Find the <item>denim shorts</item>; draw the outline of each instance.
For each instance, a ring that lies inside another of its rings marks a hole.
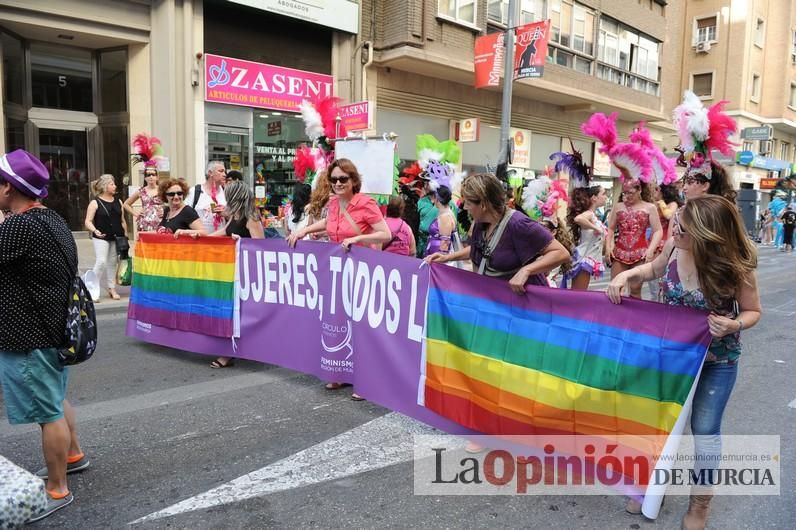
[[[0,351],[0,383],[3,389],[5,403],[9,424],[37,423],[41,424],[57,421],[63,417],[63,405],[68,379],[68,369],[62,366],[56,348],[46,348],[23,352],[10,352]]]

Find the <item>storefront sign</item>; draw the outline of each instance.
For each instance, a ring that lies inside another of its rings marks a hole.
[[[499,32],[490,34],[476,38],[474,54],[475,82],[475,88],[496,87],[500,85],[500,80],[503,67],[505,49],[504,44],[505,32]]]
[[[741,138],[747,140],[770,140],[773,135],[773,131],[771,127],[765,126],[759,127],[749,127],[742,129],[741,134]]]
[[[742,151],[737,154],[736,159],[739,164],[748,166],[754,159],[755,154],[751,151]]]
[[[550,25],[551,21],[547,20],[521,26],[516,29],[514,76],[514,80],[532,77],[535,78],[542,77],[546,60]]]
[[[593,164],[593,175],[600,176],[611,177],[612,167],[610,158],[599,151],[603,144],[596,142],[594,151]]]
[[[522,129],[510,128],[510,136],[513,141],[513,156],[510,166],[519,168],[530,169],[531,161],[530,153],[531,141],[531,131]]]
[[[277,136],[281,135],[282,131],[282,125],[281,121],[277,121],[273,122],[267,122],[267,136]]]
[[[358,22],[359,18],[359,7],[358,2],[347,0],[228,0],[231,2],[274,13],[355,34],[359,32]]]
[[[478,118],[471,118],[469,119],[461,120],[456,123],[456,139],[460,142],[478,142],[480,138],[480,122]]]
[[[328,75],[258,63],[214,55],[205,54],[205,100],[218,103],[296,112],[302,100],[332,95],[334,78]]]
[[[759,189],[763,190],[776,188],[779,179],[775,178],[760,178]]]
[[[737,154],[736,161],[741,165],[772,171],[785,171],[791,167],[791,163],[781,160],[755,155],[750,151],[742,151]]]
[[[342,119],[342,123],[347,131],[355,132],[369,130],[373,129],[373,107],[372,103],[368,101],[364,101],[343,106],[339,108],[339,113]]]

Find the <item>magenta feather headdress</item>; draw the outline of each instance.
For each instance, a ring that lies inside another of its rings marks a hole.
[[[675,168],[676,164],[676,160],[668,157],[654,144],[650,132],[645,126],[644,122],[641,122],[638,128],[630,134],[630,140],[645,149],[651,161],[653,175],[656,181],[660,185],[668,185],[676,181],[678,177]]]
[[[132,155],[133,163],[143,162],[146,167],[155,167],[157,164],[157,158],[161,157],[162,149],[162,145],[160,140],[156,137],[148,135],[144,133],[139,133],[134,138],[132,144]]]
[[[300,182],[309,184],[314,186],[316,177],[323,171],[326,170],[331,161],[330,154],[317,147],[311,147],[305,144],[301,144],[296,150],[293,166],[296,180]]]
[[[679,106],[674,109],[674,123],[677,129],[680,142],[679,149],[683,154],[681,161],[682,165],[686,166],[688,175],[700,175],[710,180],[712,176],[713,150],[716,150],[728,156],[732,156],[735,144],[729,141],[729,137],[737,132],[737,125],[734,119],[723,112],[723,108],[729,101],[720,101],[706,109],[699,98],[692,91],[685,91],[683,101]]]
[[[603,144],[599,151],[609,157],[614,165],[620,170],[620,180],[624,180],[626,172],[629,178],[638,178],[644,182],[650,182],[652,175],[652,162],[646,150],[637,144],[631,143],[617,143],[618,138],[616,123],[619,114],[615,112],[608,116],[602,113],[594,113],[580,128],[585,135],[595,138]]]

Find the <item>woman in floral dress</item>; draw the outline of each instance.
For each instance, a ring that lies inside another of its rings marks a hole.
[[[137,232],[152,232],[157,231],[163,216],[163,203],[158,194],[158,175],[157,170],[153,167],[147,167],[144,173],[144,177],[146,185],[131,195],[124,203],[124,209],[135,217]],[[140,198],[142,205],[141,211],[135,212],[132,205]]]

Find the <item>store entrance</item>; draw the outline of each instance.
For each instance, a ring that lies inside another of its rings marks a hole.
[[[250,152],[250,137],[249,130],[229,127],[208,126],[208,160],[219,160],[223,162],[227,170],[237,170],[241,172],[247,182],[251,185]]]

